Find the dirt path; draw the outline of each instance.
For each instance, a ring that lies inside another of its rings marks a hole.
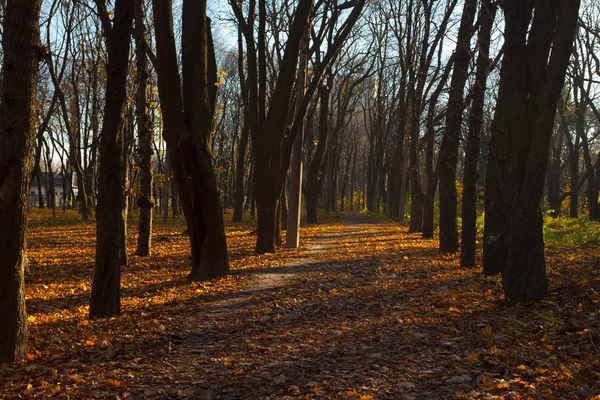
[[[340,221],[344,227],[342,231],[335,233],[330,232],[326,235],[321,234],[309,245],[302,246],[297,251],[302,257],[290,261],[280,268],[259,272],[251,273],[252,279],[248,282],[246,290],[229,298],[220,300],[215,303],[215,308],[221,310],[219,314],[225,317],[224,311],[229,308],[233,309],[240,303],[259,299],[259,295],[270,292],[274,292],[288,285],[299,276],[310,271],[311,265],[320,264],[328,249],[338,247],[340,243],[361,232],[361,225],[371,223],[367,217],[359,213],[346,213],[341,216]]]
[[[227,369],[240,361],[228,355],[222,358],[221,353],[230,353],[227,342],[217,342],[225,330],[234,335],[248,328],[247,322],[262,311],[280,308],[280,303],[285,303],[289,291],[295,286],[301,285],[306,290],[311,290],[311,275],[323,270],[332,265],[331,260],[323,260],[330,257],[331,249],[339,248],[342,243],[361,233],[363,224],[370,224],[368,218],[361,214],[349,213],[341,216],[337,231],[333,232],[329,230],[326,234],[321,232],[311,237],[310,244],[302,246],[296,252],[302,256],[291,260],[281,267],[253,273],[244,290],[227,297],[216,300],[203,310],[202,317],[187,323],[187,330],[173,337],[173,341],[169,343],[169,353],[165,361],[171,370],[166,376],[163,389],[156,390],[152,387],[142,393],[147,397],[187,397],[211,399],[216,398],[256,398],[254,394],[246,396],[232,389],[228,381],[220,385],[216,382],[201,378],[202,365],[207,359]],[[282,374],[273,377],[269,375],[266,379],[273,385],[286,385],[286,379]],[[268,333],[268,324],[282,315],[275,314],[261,327]],[[268,349],[257,346],[263,353],[259,357],[269,357]],[[208,385],[211,389],[199,391],[197,385]],[[248,349],[236,353],[241,359]],[[241,375],[246,372],[241,368],[233,372]],[[213,343],[207,343],[207,339],[214,339]]]

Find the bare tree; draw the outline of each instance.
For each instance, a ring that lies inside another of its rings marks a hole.
[[[501,73],[498,99],[492,128],[486,185],[486,203],[484,241],[488,245],[484,247],[484,273],[502,273],[505,301],[510,304],[535,301],[544,297],[548,292],[542,230],[543,221],[540,206],[549,154],[549,148],[558,101],[565,79],[578,19],[579,0],[550,0],[535,2],[525,2],[517,0],[507,0],[502,3],[506,21],[505,36],[505,53]]]
[[[224,275],[229,272],[229,267],[223,219],[209,145],[209,139],[213,121],[215,96],[216,65],[209,21],[206,16],[206,0],[183,0],[183,18],[182,53],[183,87],[180,82],[173,28],[172,5],[170,0],[153,0],[157,57],[158,86],[165,128],[163,135],[167,143],[171,164],[180,194],[189,234],[192,256],[192,269],[188,277],[193,280],[202,280]]]
[[[28,201],[35,146],[35,112],[38,71],[38,63],[42,54],[40,42],[39,20],[41,0],[8,0],[3,27],[2,45],[4,56],[0,104],[0,144],[2,148],[12,150],[0,152],[0,277],[0,362],[10,362],[26,358],[27,318],[25,304],[24,273],[26,258],[26,233]]]
[[[123,249],[126,233],[126,223],[124,211],[124,173],[125,167],[124,151],[126,131],[124,110],[126,103],[126,90],[130,45],[135,3],[128,0],[116,0],[113,21],[109,18],[104,0],[95,0],[102,23],[108,54],[106,100],[100,144],[100,164],[98,174],[98,184],[99,188],[97,210],[97,237],[95,267],[89,315],[93,317],[108,317],[120,314],[120,269],[125,262]]]

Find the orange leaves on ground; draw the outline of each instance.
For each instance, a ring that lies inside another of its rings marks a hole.
[[[509,308],[503,304],[500,280],[481,276],[479,268],[461,269],[457,255],[443,256],[438,253],[436,240],[424,240],[393,221],[371,221],[355,213],[302,229],[300,250],[283,249],[274,255],[257,255],[253,252],[255,237],[252,224],[228,224],[227,233],[233,275],[206,282],[188,283],[189,248],[182,221],[155,224],[153,254],[149,259],[132,256],[122,275],[122,315],[106,320],[87,320],[95,241],[94,225],[81,222],[71,213],[52,222],[49,212],[33,211],[28,239],[31,274],[27,278],[26,290],[30,336],[28,360],[22,365],[12,365],[0,371],[0,397],[47,397],[92,398],[96,397],[165,398],[335,398],[364,399],[429,398],[585,398],[600,394],[600,339],[600,276],[588,261],[600,257],[597,249],[554,248],[547,250],[551,295],[545,302]],[[130,223],[130,255],[135,243],[135,223]]]

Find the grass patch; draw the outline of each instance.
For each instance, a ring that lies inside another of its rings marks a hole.
[[[363,210],[361,213],[366,216],[372,219],[379,220],[377,221],[389,220],[393,218],[388,214],[375,211],[373,211]]]
[[[544,221],[544,238],[546,246],[551,247],[561,246],[590,247],[596,247],[600,245],[600,222],[595,221],[591,221],[585,217],[575,218],[560,217],[554,218],[550,216],[545,216]]]

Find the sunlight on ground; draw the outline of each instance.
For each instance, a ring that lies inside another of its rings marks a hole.
[[[131,256],[122,276],[122,315],[106,320],[87,321],[87,315],[94,261],[95,233],[92,222],[80,222],[76,213],[59,214],[55,222],[47,210],[32,209],[28,239],[30,270],[26,285],[30,332],[28,361],[0,371],[0,397],[67,396],[71,398],[114,397],[249,398],[271,397],[280,398],[495,398],[584,398],[600,393],[600,271],[598,248],[553,247],[547,251],[551,296],[536,305],[504,306],[499,278],[483,278],[479,268],[461,270],[457,256],[439,255],[436,241],[424,240],[393,221],[375,221],[356,215],[302,228],[302,247],[298,250],[283,249],[274,255],[255,255],[253,224],[226,224],[233,275],[206,282],[188,284],[189,251],[182,221],[155,222],[152,258]],[[301,271],[283,287],[256,293],[252,292],[252,272],[289,273],[293,263],[301,263]],[[129,224],[129,255],[135,252],[136,226],[134,217]],[[239,298],[235,305],[227,299]]]

